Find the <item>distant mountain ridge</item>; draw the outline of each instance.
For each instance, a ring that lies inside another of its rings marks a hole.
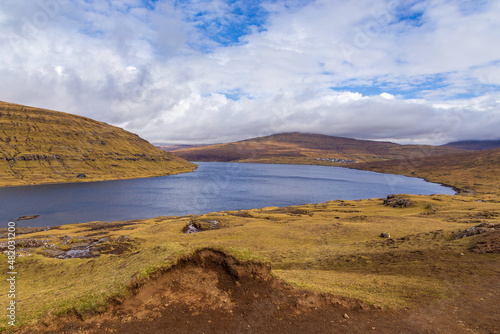
[[[171,152],[176,150],[192,148],[208,146],[208,145],[201,144],[197,145],[193,145],[169,144],[156,144],[155,146],[166,152]]]
[[[441,146],[446,147],[466,150],[486,150],[500,148],[500,140],[469,140],[465,141],[461,141],[451,142]]]
[[[201,147],[173,150],[177,155],[191,161],[221,161],[273,163],[318,164],[339,164],[333,160],[360,161],[358,162],[406,158],[412,156],[428,156],[455,153],[463,151],[452,148],[424,145],[402,145],[394,143],[362,140],[316,134],[294,133],[278,134],[250,139],[237,142],[210,145]],[[333,161],[326,161],[322,159],[328,159]]]
[[[171,153],[165,152],[155,147],[145,140],[136,135],[119,128],[87,118],[66,113],[14,104],[4,102],[0,102],[0,186],[24,185],[29,184],[103,180],[148,177],[180,173],[194,170],[195,165]]]

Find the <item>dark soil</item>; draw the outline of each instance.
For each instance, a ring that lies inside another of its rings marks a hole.
[[[496,230],[494,231],[482,234],[477,238],[472,246],[471,245],[470,251],[477,253],[500,253],[500,230]]]

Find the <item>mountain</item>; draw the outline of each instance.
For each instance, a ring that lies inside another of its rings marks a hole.
[[[169,144],[156,144],[158,145],[154,145],[162,150],[169,152],[178,150],[183,149],[194,148],[208,146],[206,145],[201,144],[199,145],[189,145]]]
[[[500,194],[500,147],[499,149],[476,151],[470,151],[463,153],[449,154],[438,156],[430,156],[413,159],[409,158],[400,160],[394,160],[370,162],[350,165],[347,167],[358,169],[369,170],[378,172],[399,174],[411,176],[420,177],[432,182],[436,182],[455,187],[460,192],[477,192],[485,194]]]
[[[191,161],[226,161],[272,163],[317,164],[332,164],[393,159],[399,159],[411,156],[436,155],[460,152],[460,150],[446,147],[419,145],[400,145],[396,143],[360,140],[316,134],[296,133],[283,133],[230,143],[210,145],[202,147],[173,150],[177,155]]]
[[[487,150],[491,149],[500,148],[500,140],[471,140],[467,141],[463,141],[451,142],[441,146],[451,148],[467,150]]]
[[[106,180],[158,176],[192,171],[196,166],[173,154],[162,151],[136,135],[119,128],[87,118],[66,113],[14,104],[4,102],[0,102],[0,186],[7,186],[46,183]]]

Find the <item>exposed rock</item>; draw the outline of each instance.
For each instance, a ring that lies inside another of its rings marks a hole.
[[[382,232],[380,235],[380,237],[385,238],[390,238],[390,234],[385,232]]]
[[[57,229],[60,227],[51,227],[53,228],[47,227],[20,227],[16,228],[16,236],[44,231],[52,229]],[[8,237],[8,233],[7,228],[3,228],[1,229],[0,230],[0,238],[6,238]]]
[[[61,245],[68,245],[73,239],[73,237],[69,236],[63,236],[62,238]]]
[[[89,247],[92,245],[92,242],[79,242],[75,243],[72,243],[71,245],[72,249],[81,249]]]
[[[383,204],[387,206],[390,206],[404,208],[408,207],[414,203],[407,198],[400,197],[397,195],[388,195],[386,199],[385,198]]]
[[[42,255],[43,255],[47,257],[57,257],[65,253],[65,252],[59,249],[44,249],[41,251]]]
[[[27,216],[22,216],[16,219],[16,221],[18,221],[29,220],[38,218],[41,215],[25,215]]]
[[[484,233],[491,232],[496,230],[500,230],[500,224],[490,223],[482,223],[480,224],[465,230],[461,232],[456,235],[455,239],[459,239],[476,235]]]
[[[60,259],[81,258],[92,258],[100,256],[100,252],[98,252],[92,251],[87,248],[83,248],[85,249],[73,249],[69,251],[65,252],[63,252],[59,255],[55,257]]]
[[[64,252],[56,257],[61,259],[78,258],[91,258],[100,256],[101,252],[94,246],[101,244],[109,239],[109,237],[105,237],[100,239],[96,241],[92,241],[93,239],[83,236],[79,236],[75,238],[88,241],[90,240],[92,242],[87,242],[73,243],[71,250]]]
[[[211,219],[207,218],[202,218],[204,219],[194,219],[183,229],[184,233],[191,233],[209,230],[213,230],[218,229],[225,227],[224,225],[224,221],[222,220]]]
[[[204,222],[209,224],[209,229],[217,229],[220,223],[218,220],[209,220]]]
[[[124,242],[129,240],[130,238],[130,236],[124,235],[126,236],[122,236],[118,237],[116,241],[119,242]]]
[[[78,173],[77,178],[86,178],[86,174],[81,173],[83,174],[79,174]]]
[[[46,246],[50,241],[49,239],[40,239],[30,238],[28,239],[20,239],[16,241],[16,245],[19,247],[26,248],[37,248]]]
[[[58,246],[52,243],[50,239],[42,239],[30,238],[28,239],[22,239],[16,240],[16,255],[20,255],[22,253],[26,255],[30,255],[34,250],[42,248],[46,248],[46,250],[59,250]],[[0,251],[4,252],[8,250],[8,246],[9,246],[7,241],[3,242],[0,242]]]

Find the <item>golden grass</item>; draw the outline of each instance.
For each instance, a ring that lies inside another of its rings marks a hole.
[[[432,278],[410,277],[403,275],[388,275],[367,273],[351,272],[345,272],[330,270],[275,270],[276,276],[287,281],[293,286],[298,288],[331,293],[335,295],[349,296],[363,301],[374,306],[380,305],[390,308],[401,308],[424,298],[427,300],[438,298],[442,295],[444,290],[440,281]],[[384,304],[379,304],[382,299]]]
[[[495,196],[484,202],[478,202],[478,197],[438,195],[434,196],[408,196],[416,204],[404,209],[384,206],[381,199],[353,201],[338,201],[285,208],[274,207],[233,212],[211,213],[197,218],[224,221],[225,228],[185,235],[182,230],[194,217],[162,217],[131,222],[126,226],[91,230],[97,223],[66,225],[56,229],[24,236],[51,238],[57,243],[63,235],[86,236],[100,233],[99,237],[110,236],[109,242],[114,244],[119,236],[129,235],[133,247],[122,255],[102,255],[98,258],[59,260],[36,255],[19,259],[18,292],[19,324],[29,324],[47,316],[55,315],[71,310],[83,315],[104,309],[108,298],[125,293],[128,285],[135,280],[147,277],[158,268],[167,268],[182,255],[203,247],[214,247],[228,251],[243,259],[269,261],[272,265],[274,274],[295,286],[356,298],[381,308],[398,308],[419,302],[435,300],[452,293],[451,283],[468,279],[471,272],[485,276],[496,275],[495,271],[484,263],[499,263],[500,254],[475,254],[467,250],[476,237],[454,240],[454,234],[476,224],[478,219],[482,221],[500,222],[499,198]],[[1,254],[0,269],[6,271],[6,258]],[[381,231],[391,233],[391,239],[380,238]],[[6,290],[6,281],[1,281],[0,290]],[[3,304],[7,299],[4,293],[0,298]]]
[[[468,249],[479,237],[454,240],[454,234],[482,222],[500,222],[500,150],[488,151],[419,159],[357,164],[358,168],[424,177],[435,182],[445,183],[464,190],[461,195],[407,196],[416,204],[404,209],[384,206],[381,199],[350,201],[337,201],[284,208],[273,207],[233,212],[210,213],[196,218],[223,221],[224,228],[186,235],[181,231],[194,217],[161,217],[131,222],[121,227],[110,223],[107,228],[93,229],[103,223],[65,225],[55,229],[23,236],[48,238],[59,244],[62,236],[110,236],[109,243],[116,244],[119,236],[130,236],[131,249],[120,255],[102,255],[98,258],[61,260],[43,257],[38,250],[31,256],[18,258],[17,296],[18,308],[18,325],[27,325],[69,311],[83,315],[104,310],[109,297],[126,294],[128,285],[148,278],[153,271],[170,267],[182,255],[203,247],[213,247],[227,250],[242,259],[269,261],[275,275],[295,286],[352,297],[382,308],[400,308],[424,301],[428,302],[453,294],[453,284],[457,282],[469,283],[472,276],[497,277],[500,254],[476,254]],[[193,166],[173,157],[154,161],[157,151],[146,151],[151,148],[135,136],[95,121],[38,109],[0,103],[1,126],[7,130],[0,137],[4,159],[0,159],[0,185],[75,181],[74,173],[87,173],[86,181],[125,177],[143,177],[191,170]],[[308,163],[318,152],[309,151],[309,156],[290,144],[266,143],[265,151],[282,153],[273,157],[246,157],[263,162]],[[65,156],[61,159],[17,160],[12,167],[7,159],[41,153]],[[0,270],[7,271],[6,255],[0,255]],[[8,291],[6,280],[0,282],[0,291]],[[352,154],[338,158],[369,158]],[[118,160],[125,156],[134,156],[139,160]],[[381,232],[390,233],[391,239],[380,238]],[[0,298],[2,306],[8,301],[5,293]],[[247,154],[256,153],[250,144]],[[138,149],[147,156],[135,156]],[[69,149],[65,142],[73,144],[76,149]],[[0,323],[7,324],[3,314]]]
[[[500,149],[493,149],[491,150],[479,151],[444,155],[440,156],[429,156],[420,151],[416,151],[421,154],[412,159],[393,160],[355,164],[347,167],[368,170],[379,172],[398,174],[423,178],[427,180],[452,186],[458,190],[465,193],[475,193],[495,195],[500,194]]]
[[[60,112],[0,102],[0,186],[7,186],[67,182],[81,182],[159,176],[191,171],[196,167],[194,165],[170,153],[162,151],[137,136],[122,129],[86,118]],[[78,174],[85,174],[86,178],[78,178]]]

